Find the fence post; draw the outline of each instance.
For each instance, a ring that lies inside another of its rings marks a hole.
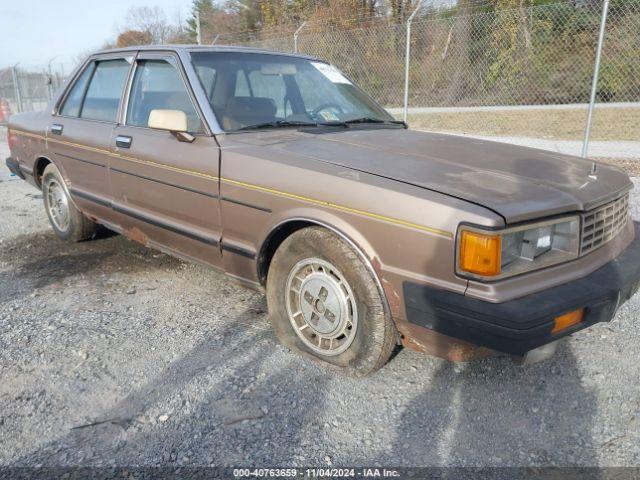
[[[47,85],[48,91],[49,100],[51,101],[53,98],[54,89],[53,84],[53,79],[52,62],[58,57],[54,57],[49,60],[47,69],[48,79]]]
[[[596,99],[600,68],[602,50],[604,42],[605,32],[610,0],[604,0],[598,41],[596,55],[590,100],[588,111],[587,122],[581,155],[584,159],[588,156],[588,152],[593,115]]]
[[[295,32],[294,35],[294,53],[298,53],[298,37],[302,29],[306,26],[307,22],[305,21],[304,21]]]
[[[409,86],[409,66],[410,62],[411,40],[411,25],[414,17],[420,9],[422,5],[423,0],[419,0],[416,9],[412,12],[407,21],[406,28],[406,41],[405,64],[405,74],[404,95],[403,121],[406,123],[408,119],[408,108]]]
[[[14,88],[14,92],[17,106],[18,113],[21,113],[23,110],[22,100],[19,83],[17,68],[18,63],[12,67],[12,76]]]

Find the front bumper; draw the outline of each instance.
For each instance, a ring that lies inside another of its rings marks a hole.
[[[406,282],[403,287],[408,321],[439,333],[498,351],[520,356],[534,349],[597,323],[610,321],[620,305],[632,297],[640,286],[640,223],[634,223],[635,239],[618,257],[586,277],[537,293],[503,303],[490,303],[455,293]],[[554,318],[580,308],[586,308],[583,322],[553,335]]]
[[[12,173],[24,180],[25,178],[24,174],[20,168],[19,165],[18,161],[13,159],[12,157],[8,157],[7,159],[6,157],[6,164],[11,173]]]

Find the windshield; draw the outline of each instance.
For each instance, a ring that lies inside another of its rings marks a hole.
[[[267,54],[224,52],[192,52],[193,64],[221,127],[227,132],[260,128],[275,128],[285,126],[324,125],[345,125],[349,123],[392,123],[394,119],[361,90],[350,82],[340,71],[328,64],[295,57]]]

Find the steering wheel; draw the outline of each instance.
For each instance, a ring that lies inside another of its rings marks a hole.
[[[320,105],[311,111],[310,115],[316,120],[321,111],[327,110],[331,108],[339,111],[339,113],[343,114],[344,110],[339,104],[331,102],[327,102]]]

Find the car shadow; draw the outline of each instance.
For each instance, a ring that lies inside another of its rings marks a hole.
[[[225,320],[225,326],[203,339],[189,352],[170,364],[142,386],[131,390],[127,395],[108,408],[96,412],[94,417],[75,422],[64,434],[15,460],[13,467],[40,464],[46,467],[108,466],[112,465],[175,466],[292,465],[301,451],[281,448],[285,442],[304,445],[308,427],[322,410],[329,374],[316,364],[296,355],[286,354],[265,322],[256,323],[256,312],[266,308],[264,299],[258,296],[237,316]],[[282,385],[288,383],[294,373],[314,377],[313,386],[301,400],[299,393],[283,391]]]
[[[156,252],[101,229],[93,241],[74,243],[67,243],[58,239],[53,232],[42,232],[15,236],[3,242],[0,251],[0,263],[10,264],[10,268],[0,273],[0,302],[11,301],[18,301],[41,289],[60,288],[67,281],[87,275],[93,274],[97,271],[112,270],[110,262],[123,262],[123,257],[132,256],[150,258]],[[156,260],[152,266],[147,262],[128,262],[126,268],[130,271],[137,268],[151,269],[155,266],[164,269],[177,269],[181,261],[162,254],[162,260]]]
[[[465,364],[455,364],[443,361],[434,372],[429,386],[409,403],[396,427],[395,439],[391,448],[391,457],[401,454],[403,458],[413,458],[413,466],[464,467],[517,467],[584,466],[579,459],[590,458],[597,464],[597,447],[591,439],[597,410],[596,396],[582,386],[580,370],[570,345],[565,342],[560,347],[556,357],[552,360],[529,366],[517,366],[507,358],[495,357]]]

